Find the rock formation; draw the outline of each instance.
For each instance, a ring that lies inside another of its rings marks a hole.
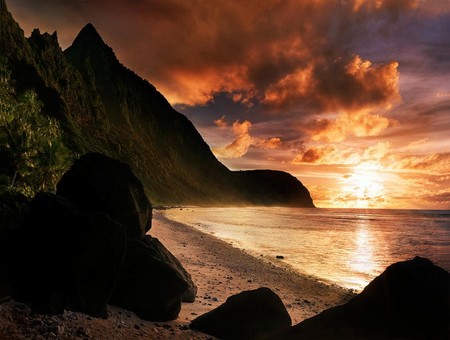
[[[245,291],[228,298],[225,303],[213,310],[193,320],[190,326],[192,328],[223,339],[255,339],[274,332],[291,326],[291,319],[282,301],[273,291],[268,288],[263,287],[255,290]]]
[[[346,304],[325,311],[314,317],[304,321],[285,331],[272,335],[270,339],[437,339],[448,339],[450,335],[450,274],[427,259],[416,257],[412,260],[395,263],[388,267],[381,275],[376,278],[358,295]]]
[[[0,264],[11,269],[7,271],[10,281],[0,282],[0,293],[7,288],[11,291],[13,298],[29,304],[35,312],[50,314],[62,313],[66,309],[78,311],[97,317],[106,317],[106,305],[110,303],[131,310],[144,320],[164,321],[176,319],[181,308],[182,300],[194,302],[196,293],[196,287],[189,274],[180,263],[158,240],[145,235],[151,225],[151,206],[141,183],[126,164],[97,153],[91,153],[80,158],[58,183],[58,194],[48,193],[38,193],[30,203],[24,218],[14,218],[14,229],[2,234],[0,240],[5,246],[1,252]]]
[[[91,212],[100,211],[105,213],[125,227],[128,239],[142,238],[151,227],[152,207],[144,191],[142,184],[133,173],[128,165],[99,153],[89,153],[77,160],[69,170],[63,176],[57,186],[57,194],[73,202],[85,212]]]

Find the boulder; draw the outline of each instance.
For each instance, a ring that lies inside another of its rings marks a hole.
[[[77,227],[84,229],[79,243],[74,255],[70,273],[69,283],[73,283],[69,289],[69,295],[71,299],[69,303],[69,309],[82,312],[91,315],[105,317],[107,316],[106,305],[111,297],[115,289],[126,253],[126,232],[122,225],[113,220],[107,215],[103,213],[87,213],[80,215],[77,219]]]
[[[98,153],[88,153],[77,160],[69,170],[63,176],[57,186],[57,193],[78,205],[83,212],[103,212],[107,214],[126,228],[128,239],[142,238],[151,227],[152,207],[144,191],[142,184],[127,164]]]
[[[12,283],[11,271],[12,269],[10,265],[12,244],[12,237],[15,232],[23,222],[30,200],[21,194],[6,191],[1,193],[0,194],[0,301],[11,295]]]
[[[16,229],[23,223],[23,219],[26,213],[29,203],[29,199],[23,195],[18,193],[6,192],[2,192],[0,195],[0,233],[4,232],[8,232]]]
[[[358,295],[346,304],[327,310],[284,331],[273,335],[270,339],[437,339],[450,339],[450,274],[427,259],[416,257],[412,260],[396,263],[388,267],[381,275],[376,278]]]
[[[33,310],[40,313],[54,314],[63,312],[65,308],[71,308],[98,317],[106,317],[106,305],[114,289],[126,251],[126,233],[123,227],[102,213],[81,214],[77,207],[62,197],[48,193],[39,193],[30,203],[29,211],[24,223],[17,231],[13,241],[14,246],[11,258],[13,272],[13,297],[17,300],[30,304]]]
[[[193,329],[224,339],[256,339],[291,326],[291,319],[282,301],[273,291],[268,288],[263,287],[255,290],[245,291],[228,298],[225,303],[213,310],[193,320],[190,326]]]
[[[76,229],[75,218],[79,211],[75,206],[63,198],[49,193],[39,193],[30,203],[29,212],[23,225],[17,230],[11,262],[14,273],[13,297],[17,300],[30,304],[34,311],[52,314],[62,312],[69,301],[63,290],[63,283],[67,281],[68,264],[67,259],[71,257],[71,253],[74,249],[74,238],[71,237],[72,231]]]
[[[196,297],[197,291],[197,287],[192,280],[191,276],[186,270],[178,259],[156,238],[146,235],[143,240],[143,241],[149,248],[152,254],[152,255],[171,266],[186,283],[187,287],[185,291],[182,296],[182,302],[194,302]]]
[[[141,240],[133,240],[128,243],[127,253],[124,264],[118,282],[116,289],[111,300],[111,304],[130,310],[137,314],[142,319],[153,321],[164,321],[173,320],[177,318],[181,308],[181,300],[183,293],[187,290],[187,285],[185,281],[173,267],[153,255],[153,250]]]

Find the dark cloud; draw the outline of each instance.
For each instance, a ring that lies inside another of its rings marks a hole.
[[[392,19],[398,20],[399,13],[414,10],[417,1],[363,1],[359,0],[339,1],[318,0],[312,1],[207,1],[189,2],[178,0],[161,1],[143,0],[128,1],[122,0],[59,1],[55,0],[23,0],[11,3],[11,7],[27,30],[38,24],[44,30],[58,30],[61,41],[67,46],[77,30],[88,22],[92,22],[125,63],[152,82],[174,103],[203,104],[214,98],[214,94],[222,91],[240,93],[241,100],[248,103],[249,99],[257,101],[264,100],[269,104],[278,104],[285,108],[308,103],[329,108],[324,104],[330,101],[333,107],[365,106],[389,100],[389,96],[395,94],[395,89],[385,87],[386,68],[393,68],[390,62],[375,65],[360,79],[348,74],[347,69],[355,51],[348,50],[345,41],[351,41],[356,28],[369,16],[378,16],[382,13],[391,13]],[[310,79],[305,79],[298,84],[299,76],[310,71]],[[307,86],[303,96],[298,94],[298,85]],[[313,91],[318,93],[312,98],[307,98]]]
[[[233,169],[268,168],[287,170],[307,178],[306,183],[314,195],[330,205],[361,199],[360,195],[343,195],[336,179],[363,162],[372,162],[397,174],[390,197],[402,205],[411,197],[425,197],[436,189],[434,182],[408,182],[407,173],[427,179],[433,174],[445,178],[440,185],[449,183],[449,158],[448,153],[450,121],[449,51],[450,7],[448,0],[248,0],[195,0],[7,0],[7,5],[28,35],[36,27],[49,32],[58,31],[58,37],[63,47],[68,47],[83,26],[91,21],[123,63],[156,86],[177,109],[187,115],[218,154],[227,157],[225,164]],[[441,198],[436,192],[436,202],[445,202],[445,192]],[[327,181],[327,193],[321,196],[324,189],[323,181]],[[402,199],[399,190],[409,193]]]

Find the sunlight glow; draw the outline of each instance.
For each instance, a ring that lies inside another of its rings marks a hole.
[[[348,266],[354,271],[361,274],[356,277],[349,277],[348,280],[353,282],[361,287],[365,287],[370,282],[371,278],[375,274],[378,269],[374,260],[374,250],[375,240],[370,230],[370,226],[364,218],[362,218],[359,223],[359,227],[355,233],[355,246],[352,251],[348,260]]]
[[[384,200],[385,192],[383,175],[379,165],[373,162],[364,162],[354,167],[352,174],[345,176],[343,180],[342,191],[347,201],[352,203],[353,207],[358,208],[379,207]]]

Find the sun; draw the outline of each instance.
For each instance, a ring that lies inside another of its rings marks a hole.
[[[361,208],[378,207],[382,206],[385,199],[385,195],[384,178],[379,165],[372,162],[365,162],[353,167],[353,173],[346,175],[342,181],[342,192],[349,207]]]

